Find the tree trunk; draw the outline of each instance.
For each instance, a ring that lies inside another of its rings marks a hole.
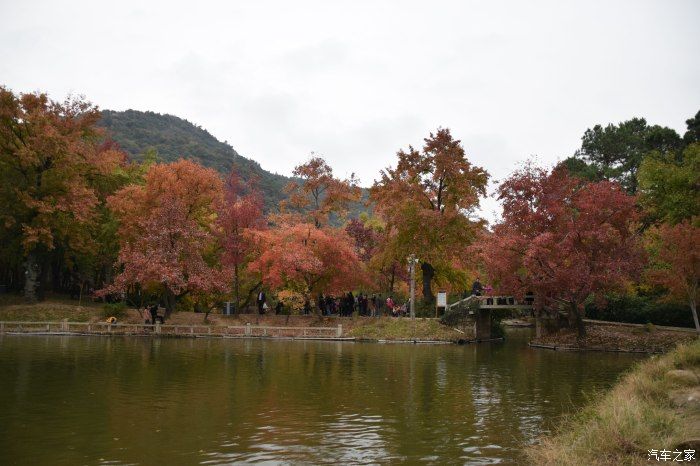
[[[305,306],[307,301],[312,307],[309,311],[309,315],[315,315],[319,317],[322,316],[319,304],[318,302],[316,306],[311,305],[312,301],[313,303],[313,291],[311,285],[307,285],[307,291],[305,294]]]
[[[236,263],[234,269],[234,284],[235,304],[236,307],[234,312],[238,313],[240,308],[240,292],[239,269],[239,265],[240,264]]]
[[[50,258],[44,254],[44,258],[39,265],[39,275],[38,282],[37,297],[39,301],[44,301],[47,291],[52,291],[51,278],[51,269],[52,267]]]
[[[55,254],[55,259],[49,262],[48,271],[50,274],[47,278],[47,282],[49,286],[47,289],[53,292],[66,290],[65,284],[63,280],[63,271],[65,267],[65,262],[63,258],[64,252],[63,251]]]
[[[391,269],[390,279],[389,286],[389,293],[391,294],[395,293],[394,292],[395,275],[396,265],[392,264]]]
[[[241,304],[241,308],[240,309],[236,309],[235,312],[237,314],[241,313],[242,308],[243,309],[247,309],[249,307],[253,297],[261,287],[262,286],[262,282],[258,282],[247,293],[245,301]]]
[[[164,320],[168,320],[174,310],[175,306],[176,300],[175,294],[166,286],[164,296],[165,311]]]
[[[696,330],[699,335],[700,333],[700,325],[697,312],[696,302],[694,299],[690,301],[690,305],[693,317]]]
[[[24,295],[26,300],[31,303],[37,302],[37,288],[40,272],[40,268],[35,253],[31,252],[27,256],[24,266],[25,266],[25,276]]]
[[[111,265],[105,264],[102,268],[101,280],[93,284],[96,289],[103,288],[104,286],[113,282],[114,267]]]
[[[569,319],[569,327],[577,329],[577,338],[581,339],[585,338],[586,334],[585,324],[583,321],[583,315],[584,313],[583,306],[575,302],[571,304]]]
[[[423,285],[423,298],[426,303],[430,303],[434,302],[435,298],[432,291],[431,284],[435,274],[435,270],[431,264],[424,261],[421,265]]]
[[[582,313],[578,315],[577,320],[577,335],[579,339],[584,339],[586,335],[586,331],[585,324],[583,318],[584,317]]]

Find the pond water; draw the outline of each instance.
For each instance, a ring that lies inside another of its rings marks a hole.
[[[521,462],[523,447],[551,429],[560,415],[571,412],[597,391],[609,387],[640,357],[626,354],[552,352],[527,348],[528,330],[509,331],[506,343],[457,346],[335,342],[210,339],[158,339],[130,337],[0,336],[0,464],[40,465],[119,464],[227,464],[241,462],[329,463],[423,462],[427,463],[512,464]]]

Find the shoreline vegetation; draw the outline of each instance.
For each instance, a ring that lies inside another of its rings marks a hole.
[[[455,329],[442,324],[435,318],[416,318],[415,322],[408,318],[380,317],[344,317],[309,315],[239,314],[228,316],[210,312],[205,323],[205,313],[183,312],[174,312],[166,323],[171,325],[242,326],[248,324],[256,326],[307,327],[332,327],[342,324],[344,337],[364,341],[401,341],[444,342],[461,343],[475,341],[472,326],[461,329]],[[696,335],[692,329],[675,329],[650,325],[622,324],[587,320],[587,338],[579,341],[574,331],[563,329],[555,333],[532,339],[531,346],[537,348],[562,350],[638,352],[643,353],[664,353],[680,343],[692,341]],[[78,306],[76,301],[56,297],[43,302],[30,304],[6,298],[0,301],[0,321],[57,322],[67,319],[72,322],[104,322],[110,311],[102,304],[89,301]],[[125,309],[117,316],[119,324],[144,324],[144,317],[136,309]],[[507,326],[520,327],[530,323],[528,319],[510,319],[502,322]]]
[[[601,351],[647,353],[664,353],[674,348],[677,344],[691,342],[697,338],[697,332],[693,329],[656,326],[652,324],[623,324],[615,322],[605,322],[586,320],[586,336],[580,339],[574,330],[565,328],[553,333],[544,334],[531,340],[530,346],[545,349],[577,351]]]
[[[529,460],[536,465],[592,465],[615,464],[623,465],[648,464],[649,460],[656,461],[650,450],[675,452],[694,449],[696,459],[700,444],[700,340],[696,339],[691,342],[678,345],[675,349],[662,356],[654,356],[638,364],[629,372],[609,391],[563,421],[553,435],[545,438],[537,445],[529,447],[526,452]]]

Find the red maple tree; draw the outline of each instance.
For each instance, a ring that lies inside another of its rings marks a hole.
[[[217,213],[221,205],[223,194],[223,184],[218,174],[191,161],[180,160],[169,164],[155,164],[147,172],[144,185],[131,185],[122,189],[109,198],[109,204],[120,222],[119,235],[121,249],[118,258],[118,265],[121,269],[113,284],[101,291],[101,294],[126,291],[134,285],[161,290],[165,303],[167,317],[173,311],[177,298],[187,294],[207,294],[226,290],[225,276],[220,267],[219,248],[215,231]]]
[[[353,218],[348,221],[345,227],[345,232],[353,239],[357,256],[364,262],[369,262],[371,258],[375,256],[382,240],[382,235],[380,230],[373,225],[363,219]]]
[[[534,293],[537,309],[555,312],[562,310],[568,311],[570,326],[575,327],[581,337],[585,335],[584,316],[584,302],[591,296],[601,297],[603,292],[619,288],[639,271],[643,254],[633,227],[638,217],[634,197],[625,193],[618,184],[608,181],[589,183],[570,176],[565,169],[556,169],[550,173],[543,169],[528,165],[500,185],[498,193],[503,205],[503,218],[495,225],[484,250],[484,261],[491,278],[495,280],[499,289],[522,298],[529,292]]]
[[[263,283],[259,280],[251,280],[246,266],[250,262],[253,249],[253,243],[250,236],[245,233],[249,230],[261,230],[267,227],[263,212],[263,197],[252,181],[247,187],[235,172],[231,172],[226,184],[224,201],[218,220],[222,248],[223,246],[222,264],[225,268],[228,276],[232,277],[235,304],[237,310],[247,306],[251,296]],[[246,297],[242,304],[241,299],[242,295]]]

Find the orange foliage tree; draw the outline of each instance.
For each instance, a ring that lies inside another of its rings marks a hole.
[[[700,334],[700,325],[697,313],[697,305],[700,281],[700,228],[691,220],[685,220],[675,225],[665,224],[652,228],[647,234],[648,241],[647,246],[650,257],[650,267],[648,274],[651,281],[664,287],[669,291],[669,298],[682,300],[688,303],[692,313],[696,329]]]
[[[146,288],[159,290],[165,302],[167,317],[173,311],[177,298],[189,293],[199,295],[222,292],[227,288],[225,276],[220,266],[220,247],[217,240],[217,213],[223,200],[223,182],[215,171],[186,160],[180,160],[174,163],[153,165],[146,174],[144,185],[131,185],[122,189],[109,198],[109,204],[119,221],[120,251],[117,264],[121,269],[113,284],[101,293],[124,292],[136,285]]]
[[[67,259],[73,254],[88,254],[93,252],[96,212],[104,197],[99,184],[125,161],[124,154],[111,148],[99,148],[102,135],[96,124],[100,117],[97,107],[79,98],[70,98],[63,102],[52,101],[44,94],[23,94],[18,96],[0,86],[0,202],[0,220],[3,226],[2,240],[16,242],[21,249],[25,271],[25,297],[31,301],[35,301],[39,275],[46,270],[51,252],[59,248]]]
[[[424,300],[428,302],[435,301],[431,285],[437,273],[446,278],[454,275],[453,264],[455,255],[461,254],[472,241],[483,222],[469,218],[479,204],[479,197],[486,195],[487,172],[469,162],[460,141],[453,139],[449,129],[440,129],[425,139],[422,152],[409,146],[408,151],[399,150],[396,169],[387,168],[381,172],[381,178],[371,189],[371,200],[375,202],[377,211],[386,221],[387,239],[390,243],[383,246],[390,263],[398,262],[403,265],[410,254],[415,254],[421,261]]]
[[[283,211],[294,210],[301,217],[301,221],[312,223],[318,228],[327,225],[332,213],[343,219],[346,216],[349,204],[360,200],[361,191],[357,184],[357,179],[352,175],[348,180],[341,180],[334,177],[332,169],[323,158],[312,155],[310,160],[294,169],[294,176],[301,178],[301,182],[294,181],[289,183],[285,189],[289,196],[289,200],[283,201],[282,206]]]
[[[297,224],[283,224],[276,228],[263,231],[253,231],[249,233],[256,240],[258,255],[249,265],[250,269],[258,272],[266,285],[276,290],[289,289],[303,294],[308,299],[315,293],[322,292],[337,293],[353,289],[364,282],[364,275],[362,265],[353,247],[352,241],[342,229],[320,228],[308,223]]]

